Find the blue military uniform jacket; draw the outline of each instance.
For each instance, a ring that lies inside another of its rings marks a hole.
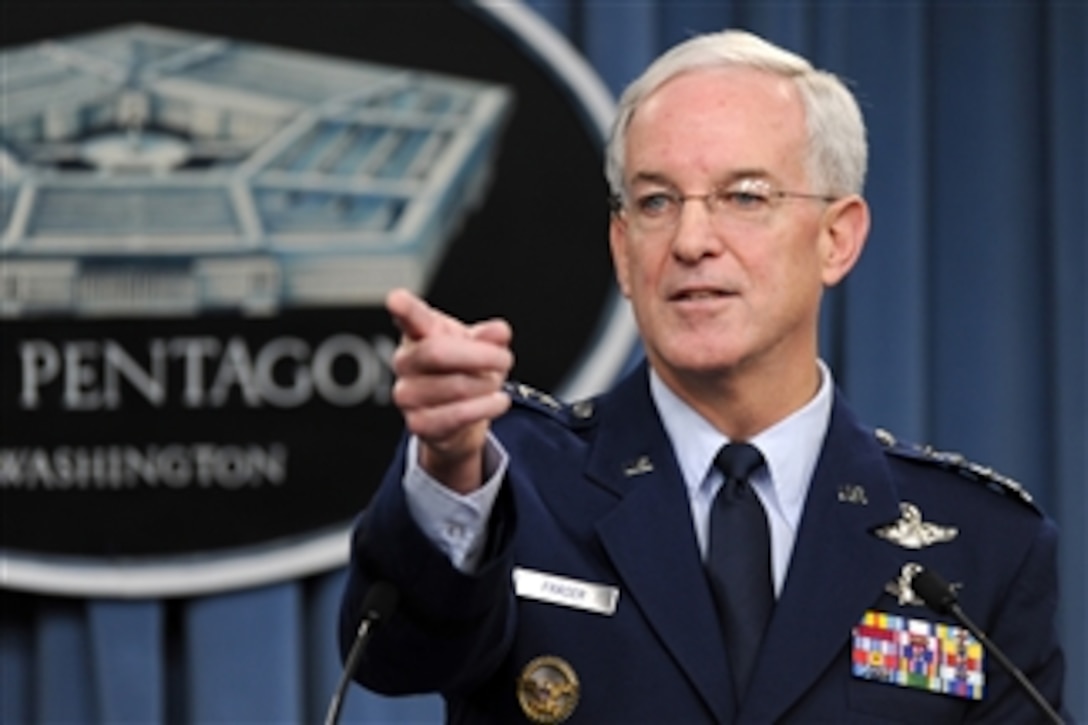
[[[1057,595],[1055,529],[1008,480],[958,458],[904,445],[860,425],[840,394],[836,395],[828,435],[808,494],[789,570],[747,693],[734,693],[712,595],[706,580],[680,472],[650,395],[646,368],[641,366],[608,394],[569,407],[528,388],[511,387],[515,405],[492,428],[510,454],[510,467],[490,525],[487,559],[476,575],[462,574],[426,539],[410,517],[403,494],[403,450],[354,531],[350,575],[342,610],[341,639],[346,649],[355,633],[362,596],[372,581],[385,580],[399,588],[402,602],[392,620],[375,631],[355,678],[379,693],[442,692],[451,722],[700,723],[1001,722],[1038,721],[1038,713],[991,657],[984,657],[985,690],[980,701],[855,676],[855,629],[869,610],[934,622],[951,621],[910,602],[910,592],[895,584],[906,566],[920,563],[959,585],[960,605],[1028,675],[1051,703],[1060,706],[1063,663],[1053,624]],[[614,611],[604,612],[517,596],[512,581],[514,568],[616,594]],[[903,521],[906,502],[950,539],[913,548],[877,533]]]

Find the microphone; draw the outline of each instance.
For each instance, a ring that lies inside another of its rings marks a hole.
[[[1064,725],[1062,719],[1024,674],[988,637],[963,611],[958,602],[958,596],[954,588],[937,573],[929,569],[921,568],[911,580],[910,587],[923,601],[929,608],[940,614],[949,614],[967,629],[1016,681],[1050,722],[1059,725]]]
[[[340,679],[328,708],[324,721],[325,725],[335,725],[338,720],[347,689],[373,628],[392,615],[396,607],[399,595],[397,589],[390,583],[383,581],[376,581],[368,590],[362,605],[363,615],[353,643],[347,655]]]

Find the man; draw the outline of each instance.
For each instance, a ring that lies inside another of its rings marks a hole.
[[[1055,706],[1060,706],[1063,663],[1053,626],[1056,592],[1056,531],[1013,482],[959,458],[905,445],[859,424],[817,354],[821,293],[847,276],[862,251],[870,220],[862,189],[866,158],[864,125],[854,99],[840,82],[794,55],[745,33],[726,32],[690,39],[660,58],[623,94],[609,144],[607,173],[615,198],[609,233],[619,287],[632,304],[648,359],[608,393],[570,406],[523,386],[509,384],[511,329],[500,320],[464,325],[402,290],[391,293],[386,304],[405,334],[394,358],[395,397],[411,434],[356,529],[341,628],[345,649],[355,635],[363,596],[374,581],[390,581],[401,593],[397,614],[376,632],[356,676],[362,684],[384,693],[441,692],[452,722],[883,722],[1030,721],[1040,718],[1031,702],[963,629],[924,608],[912,588],[916,572],[930,568],[957,584],[960,601]],[[745,472],[725,472],[727,443],[751,456]],[[736,562],[755,578],[737,585]],[[743,528],[740,544],[725,543]]]

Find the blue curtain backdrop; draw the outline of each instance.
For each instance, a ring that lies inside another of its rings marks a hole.
[[[615,94],[659,51],[692,33],[732,26],[753,30],[802,53],[850,80],[867,112],[873,152],[868,192],[874,211],[874,228],[863,261],[846,285],[832,294],[826,307],[823,349],[841,384],[870,421],[912,438],[962,452],[1024,482],[1062,526],[1063,605],[1060,624],[1069,659],[1068,702],[1079,720],[1088,719],[1088,576],[1088,291],[1088,3],[1078,0],[808,2],[632,0],[539,0],[530,4],[581,51]],[[298,581],[196,599],[160,601],[93,601],[5,594],[0,620],[0,722],[255,723],[320,721],[339,672],[334,630],[342,570]],[[346,722],[439,722],[442,708],[434,696],[389,701],[354,688],[344,710]]]

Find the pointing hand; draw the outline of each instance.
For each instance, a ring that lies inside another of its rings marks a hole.
[[[495,319],[468,325],[430,306],[420,298],[403,289],[394,289],[387,297],[385,305],[403,334],[393,357],[393,368],[397,377],[392,397],[403,414],[407,428],[420,440],[420,463],[429,474],[452,489],[465,493],[479,486],[483,475],[483,452],[490,421],[508,410],[511,401],[501,387],[514,363],[510,347],[512,330],[505,320]]]

